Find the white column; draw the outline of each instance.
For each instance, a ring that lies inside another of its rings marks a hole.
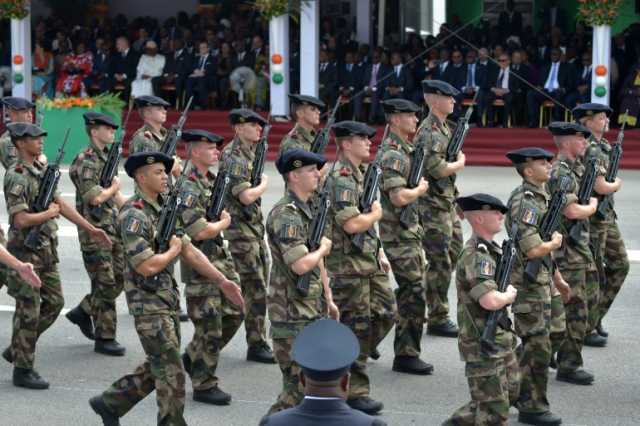
[[[319,16],[319,1],[302,2],[300,17],[300,93],[305,95],[318,96],[319,88]]]
[[[611,42],[611,27],[606,25],[593,27],[592,56],[592,75],[591,102],[599,103],[609,105],[610,75],[610,62],[611,54],[610,50]],[[604,66],[606,71],[602,77],[597,75],[598,66]],[[598,96],[595,92],[600,92],[599,87],[604,89],[604,96]]]
[[[385,23],[386,17],[385,13],[386,7],[386,0],[379,0],[378,5],[378,23],[377,46],[384,46]]]
[[[371,0],[358,0],[356,10],[356,38],[358,43],[362,43],[371,44]]]
[[[31,101],[32,95],[32,69],[31,46],[31,16],[30,14],[25,18],[20,20],[14,19],[11,20],[11,59],[13,88],[12,92],[13,96],[23,97]],[[19,54],[23,59],[23,64],[15,64],[14,61]],[[21,83],[15,82],[16,74],[21,74],[23,78]]]
[[[290,83],[289,78],[289,16],[285,14],[281,16],[273,18],[269,23],[270,67],[270,96],[271,112],[272,116],[287,116],[289,113],[289,107],[288,96]],[[280,84],[276,84],[273,80],[273,75],[279,72],[285,77]],[[282,64],[278,65],[273,63],[272,59],[275,54],[282,56]]]
[[[433,0],[432,7],[433,7],[432,12],[432,19],[433,25],[432,30],[432,34],[437,35],[440,30],[440,24],[446,22],[446,0]]]

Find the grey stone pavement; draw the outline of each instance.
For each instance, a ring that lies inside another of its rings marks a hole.
[[[584,355],[587,368],[596,374],[593,386],[581,387],[558,382],[551,376],[549,383],[549,396],[553,410],[562,416],[566,425],[640,425],[640,339],[637,326],[640,322],[640,292],[636,285],[640,270],[637,262],[640,258],[640,194],[636,189],[640,182],[640,171],[622,171],[621,176],[625,183],[616,201],[621,227],[634,262],[629,277],[604,324],[611,334],[608,346],[603,349],[585,348]],[[0,425],[99,425],[101,420],[88,408],[87,399],[108,387],[117,378],[132,371],[145,358],[133,326],[132,317],[127,314],[125,298],[118,298],[118,340],[127,347],[127,356],[120,358],[111,358],[93,353],[92,343],[83,337],[77,328],[61,316],[39,341],[35,368],[52,383],[48,391],[33,391],[13,387],[11,383],[11,366],[0,359]],[[462,362],[459,358],[455,339],[423,337],[423,358],[435,365],[433,376],[418,377],[391,372],[393,331],[381,345],[382,358],[369,364],[373,396],[386,404],[380,417],[392,425],[438,425],[469,398]],[[214,407],[192,401],[191,384],[187,381],[186,421],[191,425],[216,425],[233,426],[256,425],[278,394],[281,384],[279,367],[246,362],[245,332],[242,328],[222,354],[218,372],[222,388],[234,396],[229,407]],[[83,266],[74,227],[64,219],[60,221],[60,269],[66,301],[65,309],[73,308],[89,289],[89,282]],[[462,193],[489,192],[505,200],[519,181],[515,171],[510,168],[469,167],[458,178]],[[120,420],[122,425],[153,425],[156,421],[155,393],[151,395]],[[0,290],[0,350],[10,341],[13,299]],[[284,184],[271,163],[265,169],[270,178],[270,187],[263,204],[265,214],[282,194]],[[74,190],[67,173],[63,173],[60,189],[66,199],[72,202]],[[193,333],[191,324],[182,324],[182,345],[187,344]],[[121,173],[125,195],[133,192],[131,180]],[[7,224],[4,197],[0,197],[0,223]],[[451,286],[450,297],[455,312],[455,286]],[[511,423],[517,424],[517,413],[511,411]],[[465,223],[465,239],[470,235]]]

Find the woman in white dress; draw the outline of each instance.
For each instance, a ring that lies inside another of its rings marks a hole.
[[[137,74],[136,78],[132,83],[131,94],[134,98],[145,95],[154,95],[151,79],[162,75],[165,63],[165,57],[158,53],[158,47],[154,40],[148,40],[145,45],[145,53],[140,58],[137,68]]]

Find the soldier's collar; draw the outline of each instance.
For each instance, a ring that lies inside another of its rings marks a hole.
[[[523,189],[531,191],[540,195],[546,198],[548,196],[544,186],[539,186],[532,183],[526,180],[523,180]]]
[[[391,139],[391,143],[392,142],[399,146],[407,153],[408,153],[412,152],[413,148],[411,144],[407,141],[403,141],[401,137],[392,131],[390,131],[388,135],[388,139]]]
[[[493,240],[489,241],[481,237],[474,233],[472,237],[474,239],[476,247],[481,248],[483,245],[489,251],[500,254],[501,252],[501,247],[494,241]]]
[[[309,218],[313,218],[313,213],[308,202],[302,201],[291,189],[287,189],[287,195],[294,205],[299,209]]]
[[[448,133],[449,130],[448,127],[446,119],[444,121],[440,121],[435,115],[430,112],[426,119],[424,120],[428,120],[427,124],[431,127],[435,126],[436,127],[443,132]]]
[[[311,130],[305,128],[299,124],[297,123],[295,127],[294,126],[294,131],[300,134],[306,139],[312,139],[314,138],[316,133],[315,130],[311,129]]]
[[[99,148],[93,141],[90,141],[89,146],[101,159],[103,159],[108,155],[109,149],[110,151],[112,145],[107,145],[103,148]]]
[[[139,187],[136,183],[135,188],[135,195],[146,203],[150,205],[155,211],[159,213],[162,209],[161,203],[162,197],[160,194],[155,200],[145,194]]]
[[[167,134],[168,130],[163,127],[160,127],[159,131],[155,131],[152,127],[152,126],[145,122],[144,125],[146,131],[148,131],[154,136],[159,139],[164,139],[164,138]]]
[[[569,166],[569,169],[573,167],[575,163],[576,163],[580,162],[577,156],[574,160],[569,159],[564,153],[560,152],[559,152],[557,156],[557,161],[562,162],[563,162]]]
[[[362,163],[360,167],[356,167],[349,159],[344,156],[340,156],[338,164],[336,166],[336,170],[340,171],[339,170],[343,168],[348,168],[351,172],[358,182],[362,181],[364,177],[362,167],[365,167]]]
[[[27,170],[33,175],[35,176],[39,176],[42,170],[42,165],[35,158],[32,164],[30,164],[26,162],[18,155],[16,164],[20,165]]]

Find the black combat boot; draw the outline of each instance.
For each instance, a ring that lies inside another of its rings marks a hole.
[[[353,409],[358,410],[370,415],[374,415],[383,409],[384,407],[383,403],[372,399],[369,397],[359,397],[357,398],[351,398],[347,400],[347,404]]]
[[[602,337],[606,338],[610,335],[609,334],[603,327],[601,322],[599,322],[595,329],[598,335],[599,335]]]
[[[596,347],[605,347],[607,343],[607,339],[604,337],[595,332],[591,333],[585,337],[583,342],[585,346]]]
[[[187,352],[186,352],[182,354],[182,361],[184,369],[190,377],[192,374],[192,362]]]
[[[423,361],[418,357],[404,356],[396,356],[394,359],[392,370],[397,372],[401,372],[410,374],[421,375],[428,375],[433,373],[434,367],[430,364]]]
[[[560,417],[554,414],[549,411],[542,413],[532,413],[520,412],[518,417],[518,421],[525,424],[541,426],[556,426],[562,424],[562,421]]]
[[[18,387],[22,387],[30,389],[39,390],[49,389],[49,383],[40,376],[35,370],[15,367],[13,373],[13,384]]]
[[[197,390],[194,390],[193,397],[194,400],[200,402],[215,405],[228,405],[231,401],[232,398],[231,395],[223,391],[217,386],[210,389],[201,391]]]
[[[253,361],[261,363],[270,364],[275,364],[276,362],[272,351],[268,344],[264,343],[249,347],[247,351],[247,355],[246,359],[249,361]]]
[[[104,426],[120,426],[119,417],[108,408],[106,404],[103,400],[101,396],[95,396],[89,400],[89,403],[94,412],[99,415],[102,419]]]
[[[369,357],[374,360],[378,360],[379,359],[381,355],[377,348],[373,348],[370,352]]]
[[[594,380],[594,375],[582,369],[570,370],[564,370],[560,369],[557,371],[556,380],[561,381],[578,385],[590,385]]]
[[[121,345],[114,339],[96,339],[95,341],[94,350],[95,352],[111,356],[124,356],[126,349]]]
[[[12,364],[14,359],[13,356],[12,349],[11,351],[11,346],[9,346],[2,352],[2,356],[8,363]]]
[[[427,326],[427,334],[432,335],[444,337],[450,337],[454,338],[458,336],[458,328],[455,323],[454,323],[449,319],[445,322],[440,324],[430,325]]]
[[[77,325],[84,336],[91,340],[95,340],[94,330],[92,322],[91,317],[87,314],[78,306],[77,306],[66,314],[66,318],[71,322]]]

